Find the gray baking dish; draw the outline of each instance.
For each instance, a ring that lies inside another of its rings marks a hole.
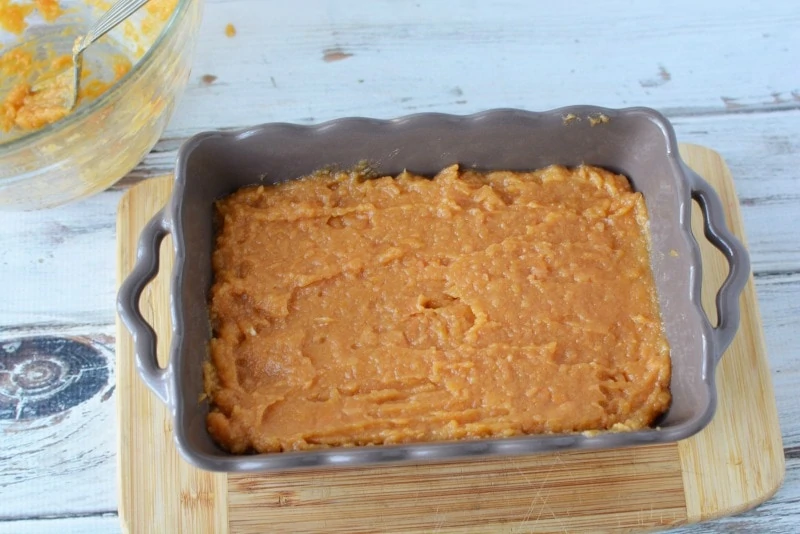
[[[143,380],[169,408],[174,418],[175,443],[186,460],[200,468],[215,471],[246,472],[452,459],[458,457],[531,454],[552,451],[611,448],[678,441],[695,434],[710,422],[716,407],[715,366],[734,337],[739,321],[739,296],[749,276],[749,258],[744,246],[727,230],[720,200],[711,187],[681,161],[673,128],[662,115],[645,107],[616,110],[578,105],[540,113],[505,108],[467,116],[420,114],[389,120],[346,118],[317,125],[268,124],[240,131],[200,133],[184,144],[179,151],[171,200],[146,226],[140,238],[136,267],[122,285],[118,297],[118,312],[135,340],[137,368]],[[628,176],[636,190],[643,192],[651,220],[652,246],[651,259],[663,318],[672,353],[672,404],[657,428],[627,433],[604,432],[530,436],[500,439],[330,449],[254,455],[230,455],[212,441],[204,424],[209,405],[197,402],[203,390],[202,366],[210,337],[207,299],[212,281],[211,258],[214,242],[214,201],[244,186],[292,180],[329,165],[350,169],[365,159],[382,175],[394,175],[405,169],[428,176],[453,163],[480,169],[532,170],[556,163],[571,166],[583,163],[600,166]],[[161,370],[155,358],[155,334],[140,314],[138,301],[143,289],[157,272],[159,243],[170,232],[174,238],[175,265],[171,281],[172,338],[169,365]],[[691,199],[698,201],[704,215],[705,235],[725,256],[731,270],[717,295],[718,327],[712,326],[701,307],[701,255],[691,231]]]

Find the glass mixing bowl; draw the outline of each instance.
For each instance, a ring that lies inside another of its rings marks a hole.
[[[109,51],[131,58],[132,68],[96,99],[81,104],[67,117],[32,132],[0,132],[0,210],[27,210],[51,207],[84,197],[105,189],[120,179],[138,164],[160,137],[188,80],[194,46],[201,19],[202,0],[168,0],[150,4],[89,49],[85,64],[95,70],[108,68]],[[46,49],[62,54],[69,51],[77,34],[86,30],[111,3],[104,0],[60,0],[64,14],[51,24],[33,15],[31,24],[20,37],[0,30],[1,55],[20,43],[31,44],[37,52]],[[9,86],[0,80],[0,101],[4,98]]]

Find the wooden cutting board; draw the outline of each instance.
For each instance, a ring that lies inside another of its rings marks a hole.
[[[680,525],[741,512],[769,499],[781,484],[785,470],[781,437],[754,286],[751,278],[741,298],[742,314],[740,330],[717,370],[718,406],[714,421],[699,435],[678,443],[614,451],[584,452],[387,467],[346,468],[270,474],[215,474],[197,470],[182,460],[173,446],[170,414],[136,375],[131,337],[117,321],[117,394],[119,413],[119,514],[125,532],[254,533],[259,532],[462,532],[627,531]],[[120,203],[118,217],[118,280],[122,280],[132,268],[140,229],[171,195],[171,177],[146,180],[128,191]],[[730,173],[720,155],[702,146],[682,145],[683,159],[714,186],[723,200],[729,226],[744,240],[739,208]],[[142,310],[157,332],[160,358],[167,354],[170,340],[168,274],[172,269],[171,241],[166,238],[161,251],[161,273],[142,295]],[[713,310],[713,298],[727,271],[725,259],[701,237],[704,266],[703,295],[706,310]],[[700,221],[699,209],[695,206],[693,221]]]

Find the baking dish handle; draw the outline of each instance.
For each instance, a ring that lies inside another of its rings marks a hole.
[[[139,305],[139,300],[144,289],[157,275],[159,268],[159,255],[160,245],[165,236],[170,233],[171,227],[166,215],[166,208],[162,208],[147,224],[140,235],[135,266],[120,287],[117,300],[118,312],[123,322],[133,337],[136,366],[138,372],[145,383],[164,404],[169,404],[169,383],[171,372],[168,368],[162,370],[157,361],[157,338],[155,332],[142,315]]]
[[[722,355],[732,342],[739,325],[740,315],[739,298],[750,276],[750,262],[748,253],[743,244],[731,233],[726,224],[724,211],[720,198],[709,183],[692,170],[687,168],[687,174],[691,183],[692,197],[699,205],[703,214],[704,224],[704,234],[710,243],[722,253],[728,262],[729,270],[728,275],[715,296],[718,318],[718,326],[712,328],[715,354],[715,363],[719,361]]]

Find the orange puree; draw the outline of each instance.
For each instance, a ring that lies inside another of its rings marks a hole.
[[[65,87],[61,83],[64,79],[60,77],[57,82],[40,91],[32,92],[30,85],[25,83],[17,85],[9,94],[2,105],[2,127],[5,132],[15,125],[26,130],[34,130],[61,119],[70,112],[63,104]]]
[[[358,173],[324,172],[275,186],[246,188],[219,202],[210,307],[213,335],[204,374],[211,410],[207,418],[208,431],[221,446],[234,453],[282,451],[312,448],[603,430],[633,430],[651,425],[668,407],[671,364],[649,261],[648,219],[644,201],[624,177],[587,165],[572,170],[557,165],[533,172],[476,172],[451,166],[430,180],[405,171],[401,176],[366,179]]]
[[[0,130],[8,132],[15,127],[25,130],[35,130],[61,119],[69,113],[64,104],[65,96],[70,89],[71,79],[67,76],[53,77],[50,83],[44,84],[44,89],[34,92],[31,87],[31,80],[37,80],[41,73],[58,73],[71,68],[72,60],[70,55],[54,56],[50,53],[48,59],[35,61],[31,52],[21,48],[17,48],[0,57],[0,73],[10,77],[15,76],[20,80],[5,97],[0,106]],[[83,70],[78,102],[96,98],[105,92],[131,69],[131,61],[122,54],[112,56],[114,76],[110,82],[97,79],[88,80],[92,73],[87,67]]]
[[[178,0],[150,0],[145,6],[146,11],[151,15],[161,21],[166,21],[171,15],[177,6]]]
[[[1,104],[0,130],[8,131],[15,126],[27,130],[37,129],[63,118],[68,112],[63,103],[64,91],[69,87],[65,85],[66,79],[55,79],[53,84],[48,85],[41,91],[33,92],[30,84],[26,81],[19,82],[12,89]],[[0,57],[0,70],[9,75],[17,75],[24,74],[23,78],[30,76],[37,69],[48,69],[55,72],[62,70],[71,64],[71,57],[66,55],[43,61],[35,61],[31,53],[23,49],[15,49]]]
[[[46,22],[53,22],[63,13],[57,0],[33,0],[33,2],[14,2],[11,0],[0,0],[0,28],[16,34],[21,34],[27,27],[26,17],[30,15],[35,8]]]
[[[57,0],[34,0],[37,9],[46,22],[54,22],[63,12],[61,9]]]
[[[22,73],[26,73],[32,70],[34,62],[33,54],[29,51],[21,49],[14,49],[0,56],[0,74],[6,77],[11,77]]]
[[[146,11],[148,16],[143,19],[141,25],[141,30],[145,35],[154,33],[158,29],[160,29],[163,24],[173,13],[177,4],[178,0],[150,0],[145,6]]]
[[[16,3],[10,0],[0,0],[0,29],[16,34],[20,34],[28,27],[25,19],[33,10],[33,5],[26,3]]]

